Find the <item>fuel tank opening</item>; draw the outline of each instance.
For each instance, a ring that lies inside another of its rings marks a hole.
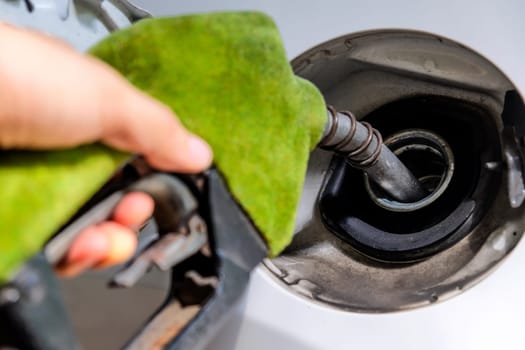
[[[372,112],[363,118],[376,127],[385,136],[385,143],[429,190],[429,195],[419,201],[408,203],[395,201],[379,189],[357,170],[350,167],[338,157],[333,157],[333,173],[320,196],[319,209],[324,222],[335,234],[363,253],[378,260],[402,262],[418,260],[444,250],[465,236],[477,224],[496,194],[501,175],[484,166],[486,162],[501,161],[497,127],[482,110],[464,102],[449,98],[421,96],[390,103]]]
[[[454,172],[454,158],[452,150],[446,141],[436,134],[430,131],[422,129],[410,129],[391,135],[384,143],[416,177],[426,193],[425,197],[413,202],[407,203],[397,201],[379,188],[370,180],[366,173],[364,177],[366,190],[369,196],[372,200],[376,204],[384,209],[399,212],[405,212],[418,210],[432,203],[441,196],[448,186]]]
[[[354,114],[349,111],[337,112],[334,107],[328,106],[328,117],[323,136],[318,144],[322,149],[331,150],[345,157],[347,164],[357,169],[363,170],[369,180],[391,198],[402,203],[409,203],[423,199],[427,194],[418,180],[393,152],[384,144],[381,134],[368,123],[358,121]]]
[[[296,232],[292,243],[280,256],[265,262],[269,270],[288,289],[310,300],[349,311],[377,313],[416,308],[442,301],[461,293],[484,278],[507,257],[520,240],[525,229],[525,182],[524,178],[525,128],[525,106],[518,90],[506,76],[488,60],[461,44],[435,34],[398,30],[378,30],[347,35],[326,42],[300,55],[292,63],[296,74],[314,83],[322,92],[327,103],[339,111],[351,111],[356,120],[370,123],[381,135],[401,161],[430,194],[422,199],[393,201],[392,193],[384,193],[364,176],[362,170],[351,168],[345,156],[318,148],[311,154],[296,220]],[[327,146],[336,146],[340,143],[329,138]],[[409,204],[401,209],[400,203]]]

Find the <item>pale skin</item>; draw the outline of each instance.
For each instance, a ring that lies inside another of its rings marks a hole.
[[[143,155],[152,166],[162,170],[194,173],[204,170],[210,165],[212,158],[211,149],[204,141],[187,131],[181,124],[171,109],[136,89],[109,66],[95,59],[79,53],[60,41],[42,34],[0,23],[0,149],[61,149],[94,142],[101,142],[115,148]],[[84,230],[73,243],[65,259],[56,269],[62,276],[74,276],[89,268],[105,267],[125,261],[135,250],[137,243],[136,230],[152,215],[154,203],[145,193],[129,193],[118,205],[110,220]]]

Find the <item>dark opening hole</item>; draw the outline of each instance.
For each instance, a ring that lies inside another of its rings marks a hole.
[[[399,157],[404,164],[410,169],[423,186],[429,193],[434,191],[443,176],[447,166],[443,160],[444,158],[432,151],[410,150],[399,154]]]
[[[425,139],[414,133],[414,136],[403,140],[402,142],[395,142],[389,143],[387,139],[385,144],[395,153],[402,162],[414,175],[419,181],[429,195],[437,189],[447,173],[448,167],[452,165],[447,163],[446,158],[440,145],[432,144],[434,140]],[[382,190],[375,184],[371,181],[370,187],[374,195],[380,198],[384,198],[388,200],[395,201],[395,199],[390,197],[387,193]],[[454,162],[451,158],[448,162]],[[446,184],[441,186],[448,186]]]
[[[365,188],[362,172],[347,165],[341,157],[335,155],[332,165],[334,172],[321,195],[320,208],[324,221],[330,229],[342,238],[353,244],[352,233],[343,230],[345,219],[356,218],[382,231],[398,234],[406,234],[418,232],[434,226],[445,219],[466,200],[473,200],[476,206],[468,227],[474,227],[493,200],[499,186],[501,174],[486,169],[483,165],[486,161],[500,161],[500,149],[497,129],[489,115],[481,109],[458,100],[447,98],[422,96],[394,102],[381,107],[364,118],[382,133],[384,138],[404,130],[417,128],[428,130],[438,135],[449,144],[454,156],[455,169],[451,180],[445,192],[430,205],[411,212],[395,212],[384,209],[373,202]],[[445,165],[441,156],[419,150],[413,152],[406,151],[401,156],[402,161],[421,179],[430,192],[441,179]],[[443,247],[449,246],[463,236],[456,234],[453,239],[447,239]],[[377,246],[369,248],[376,250],[382,245],[378,242]],[[442,228],[453,232],[456,228]],[[436,252],[435,246],[431,251]],[[417,255],[424,255],[421,251]]]

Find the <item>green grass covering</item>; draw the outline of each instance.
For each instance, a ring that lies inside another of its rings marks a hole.
[[[323,98],[314,86],[294,75],[287,60],[278,30],[271,19],[260,13],[244,12],[240,13],[221,13],[170,18],[144,20],[125,30],[113,34],[92,49],[91,53],[112,65],[137,86],[170,106],[188,128],[208,141],[214,150],[216,164],[225,175],[231,191],[266,237],[272,255],[278,254],[291,240],[295,216],[310,151],[318,141],[324,126],[326,115]],[[80,149],[63,152],[9,153],[1,157],[0,180],[0,198],[3,204],[0,208],[0,280],[10,274],[17,265],[41,246],[42,242],[66,220],[97,188],[123,158],[121,154],[108,152],[97,146],[87,146]]]

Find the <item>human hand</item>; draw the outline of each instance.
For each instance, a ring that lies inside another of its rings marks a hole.
[[[203,170],[211,164],[212,155],[209,145],[186,130],[168,107],[148,96],[134,87],[109,66],[93,58],[80,54],[62,42],[40,33],[14,27],[0,23],[0,116],[0,149],[61,149],[99,141],[118,149],[141,154],[155,168],[168,171],[195,172]],[[91,267],[106,266],[124,261],[134,252],[137,243],[135,231],[153,212],[153,200],[144,193],[129,193],[118,205],[111,220],[89,228],[82,232],[74,242],[58,271],[62,275],[71,276]]]

